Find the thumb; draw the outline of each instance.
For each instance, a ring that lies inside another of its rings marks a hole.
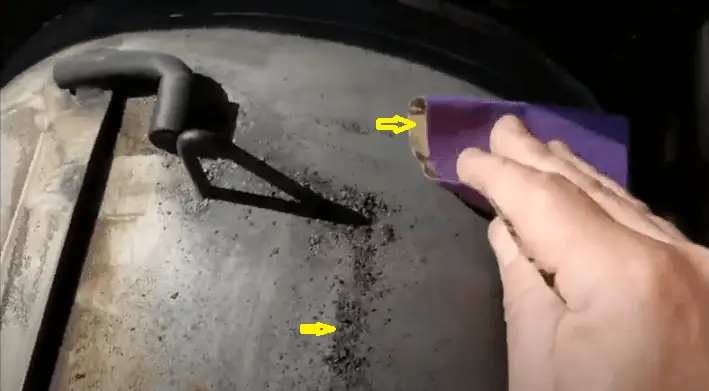
[[[507,325],[507,336],[509,371],[509,390],[549,390],[554,388],[553,363],[553,349],[558,324],[565,311],[565,305],[561,300],[547,285],[537,269],[522,253],[502,219],[498,216],[490,224],[488,234],[491,245],[497,258],[503,287],[505,314]]]

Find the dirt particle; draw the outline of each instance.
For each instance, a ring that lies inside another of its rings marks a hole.
[[[340,121],[340,125],[346,132],[358,134],[366,134],[371,133],[372,130],[367,127],[361,126],[358,122],[348,121]]]
[[[323,240],[323,239],[322,235],[316,234],[312,234],[309,236],[308,243],[309,253],[313,255],[317,255],[319,252],[319,248]]]
[[[395,241],[396,239],[396,235],[395,230],[393,225],[389,224],[385,224],[384,226],[383,224],[382,230],[383,244],[389,244]]]
[[[170,298],[174,300],[177,299],[178,295],[179,297],[179,292],[175,292],[171,294],[170,297]]]

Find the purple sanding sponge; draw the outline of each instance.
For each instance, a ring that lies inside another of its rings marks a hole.
[[[485,211],[491,212],[491,207],[485,198],[473,189],[459,181],[456,170],[456,161],[462,151],[472,146],[485,151],[490,151],[489,140],[492,127],[499,118],[507,114],[515,115],[525,123],[532,134],[545,143],[555,139],[565,142],[574,153],[623,186],[627,186],[628,174],[628,123],[624,117],[569,108],[543,106],[520,102],[484,100],[465,96],[427,96],[414,99],[410,104],[409,117],[418,124],[410,133],[410,141],[416,157],[421,163],[426,176],[457,195],[466,202]]]

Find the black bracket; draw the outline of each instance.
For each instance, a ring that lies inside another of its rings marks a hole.
[[[370,218],[325,198],[309,188],[297,182],[235,145],[229,136],[218,129],[192,128],[188,116],[188,106],[198,105],[203,99],[191,99],[205,77],[195,73],[178,58],[167,54],[143,51],[124,51],[109,49],[102,49],[81,54],[61,60],[55,64],[53,71],[54,80],[60,89],[73,89],[86,86],[109,88],[116,87],[115,78],[121,78],[157,81],[157,99],[148,132],[151,143],[157,147],[170,153],[175,153],[180,157],[195,188],[202,197],[221,200],[275,210],[306,217],[353,225],[370,224]],[[297,202],[235,190],[220,188],[212,185],[200,162],[200,158],[228,159],[265,180],[294,198]],[[198,110],[211,111],[218,109],[214,103]]]

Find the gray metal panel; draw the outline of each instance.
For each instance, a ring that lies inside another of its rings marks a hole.
[[[350,206],[364,205],[379,216],[371,232],[224,202],[198,200],[178,159],[151,148],[145,136],[152,101],[139,99],[129,101],[99,220],[95,231],[53,381],[53,390],[456,390],[505,388],[504,327],[496,267],[486,241],[486,222],[465,208],[455,197],[425,180],[411,153],[406,136],[377,133],[373,128],[376,117],[404,114],[408,100],[423,93],[455,93],[490,96],[478,88],[420,65],[355,47],[293,36],[225,29],[180,31],[115,36],[94,45],[155,50],[177,55],[190,66],[222,83],[231,100],[241,106],[234,138],[237,144],[277,169]],[[264,195],[275,189],[230,162],[204,162],[215,184]],[[299,336],[298,324],[317,320],[335,325],[339,330],[325,337]]]

